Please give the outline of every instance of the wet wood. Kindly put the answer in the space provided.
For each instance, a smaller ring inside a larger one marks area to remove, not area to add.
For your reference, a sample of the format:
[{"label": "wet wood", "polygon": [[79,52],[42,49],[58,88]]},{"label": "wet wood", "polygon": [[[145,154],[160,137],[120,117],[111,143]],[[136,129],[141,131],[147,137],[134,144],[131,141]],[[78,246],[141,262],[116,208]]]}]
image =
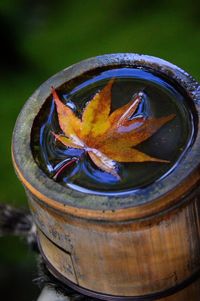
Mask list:
[{"label": "wet wood", "polygon": [[[64,276],[70,279],[70,277],[65,266],[68,254],[70,254],[73,264],[73,272],[76,276],[76,283],[80,286],[96,292],[114,295],[133,296],[139,296],[165,291],[180,284],[198,271],[200,267],[200,212],[199,199],[196,197],[188,201],[178,209],[167,212],[160,217],[156,216],[146,220],[137,222],[133,221],[117,223],[108,223],[96,221],[90,221],[79,219],[75,219],[69,216],[61,215],[57,212],[43,206],[34,200],[29,193],[30,206],[38,226],[44,234],[40,234],[41,244],[44,252],[52,265]],[[52,256],[56,251],[57,260]],[[66,250],[67,253],[63,253],[60,249]],[[44,238],[46,235],[49,239]]]}]

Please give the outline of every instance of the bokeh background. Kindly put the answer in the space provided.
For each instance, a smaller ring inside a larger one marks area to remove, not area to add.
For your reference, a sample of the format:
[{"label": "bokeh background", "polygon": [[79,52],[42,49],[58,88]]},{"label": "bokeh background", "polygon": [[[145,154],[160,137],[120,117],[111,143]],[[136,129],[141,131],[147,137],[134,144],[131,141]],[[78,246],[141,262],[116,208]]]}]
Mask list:
[{"label": "bokeh background", "polygon": [[[1,96],[0,109],[0,202],[9,203],[16,206],[27,207],[26,200],[23,188],[17,179],[13,170],[10,151],[12,132],[16,118],[25,101],[39,85],[53,74],[74,63],[89,57],[107,53],[132,52],[153,55],[166,59],[178,65],[200,80],[200,20],[199,16],[200,2],[196,0],[185,1],[181,0],[95,0],[75,0],[71,1],[65,0],[50,1],[46,0],[0,0],[0,33],[1,37],[0,46],[0,92]],[[13,237],[0,238],[0,289],[1,297],[11,301],[18,300],[23,301],[36,300],[39,291],[31,280],[37,277],[35,255],[27,247],[23,241]]]}]

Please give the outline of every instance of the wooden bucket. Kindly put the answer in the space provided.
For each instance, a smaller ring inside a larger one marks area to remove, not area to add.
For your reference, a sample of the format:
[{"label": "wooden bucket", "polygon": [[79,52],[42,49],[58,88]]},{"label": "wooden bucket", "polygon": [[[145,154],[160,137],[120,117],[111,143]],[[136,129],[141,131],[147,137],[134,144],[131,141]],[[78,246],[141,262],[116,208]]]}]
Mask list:
[{"label": "wooden bucket", "polygon": [[[83,61],[56,74],[39,87],[26,103],[19,116],[14,130],[12,151],[15,170],[26,191],[31,209],[38,231],[38,240],[41,252],[49,269],[55,276],[68,285],[83,294],[105,300],[152,300],[159,299],[171,301],[175,300],[190,301],[199,300],[200,292],[200,224],[199,184],[200,176],[200,130],[198,125],[200,113],[200,86],[192,77],[179,68],[166,61],[156,58],[142,55],[130,54],[110,54]],[[154,70],[171,79],[184,90],[194,107],[196,118],[196,125],[194,141],[175,169],[166,177],[134,193],[121,197],[88,194],[64,187],[51,179],[39,168],[33,157],[30,146],[30,140],[32,124],[42,105],[50,94],[52,85],[56,88],[84,73],[95,68],[102,68],[106,66],[126,66]]]}]

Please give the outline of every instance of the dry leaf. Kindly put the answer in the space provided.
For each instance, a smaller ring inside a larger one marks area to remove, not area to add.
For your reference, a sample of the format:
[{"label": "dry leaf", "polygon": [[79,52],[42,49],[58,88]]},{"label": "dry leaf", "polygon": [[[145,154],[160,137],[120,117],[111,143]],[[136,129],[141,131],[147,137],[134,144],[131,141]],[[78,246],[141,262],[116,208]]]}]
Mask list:
[{"label": "dry leaf", "polygon": [[168,162],[168,161],[152,157],[134,148],[136,146],[150,137],[164,125],[175,117],[175,114],[156,118],[134,117],[136,111],[143,98],[144,93],[140,92],[134,95],[133,99],[128,103],[110,114],[111,105],[113,78],[104,88],[94,95],[94,96],[87,104],[82,115],[82,119],[78,118],[71,108],[63,104],[54,88],[52,88],[53,98],[57,109],[59,124],[64,134],[60,135],[53,133],[54,137],[67,147],[82,149],[87,152],[90,158],[97,167],[106,172],[111,174],[119,179],[117,171],[117,162],[143,162],[147,161],[162,162]]}]

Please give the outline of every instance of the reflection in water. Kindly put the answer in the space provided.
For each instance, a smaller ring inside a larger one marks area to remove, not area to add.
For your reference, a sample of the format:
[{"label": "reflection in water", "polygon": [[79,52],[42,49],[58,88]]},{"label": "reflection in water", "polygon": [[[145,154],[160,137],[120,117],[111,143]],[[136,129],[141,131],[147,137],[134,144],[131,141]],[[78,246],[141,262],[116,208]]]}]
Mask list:
[{"label": "reflection in water", "polygon": [[[92,98],[96,92],[103,88],[111,78],[115,78],[112,90],[112,104],[111,113],[129,102],[133,95],[138,93],[142,93],[142,100],[133,116],[138,121],[129,126],[137,128],[141,127],[141,118],[157,118],[174,114],[176,117],[162,127],[152,136],[137,146],[136,149],[153,157],[168,160],[169,163],[146,162],[138,163],[122,163],[118,164],[118,171],[121,181],[111,174],[104,172],[95,165],[83,149],[68,148],[56,141],[52,133],[62,133],[58,122],[56,108],[51,96],[44,105],[35,120],[32,132],[32,148],[35,159],[39,166],[51,177],[59,181],[62,185],[66,185],[72,188],[84,191],[96,191],[96,193],[119,193],[136,189],[146,186],[162,177],[167,175],[176,165],[187,145],[191,143],[193,132],[193,120],[191,111],[189,107],[189,101],[179,88],[165,79],[146,70],[127,68],[97,71],[92,74],[85,74],[84,77],[68,83],[58,90],[59,95],[63,102],[71,108],[80,119],[85,106]],[[120,131],[127,131],[127,128],[121,126]]]}]

